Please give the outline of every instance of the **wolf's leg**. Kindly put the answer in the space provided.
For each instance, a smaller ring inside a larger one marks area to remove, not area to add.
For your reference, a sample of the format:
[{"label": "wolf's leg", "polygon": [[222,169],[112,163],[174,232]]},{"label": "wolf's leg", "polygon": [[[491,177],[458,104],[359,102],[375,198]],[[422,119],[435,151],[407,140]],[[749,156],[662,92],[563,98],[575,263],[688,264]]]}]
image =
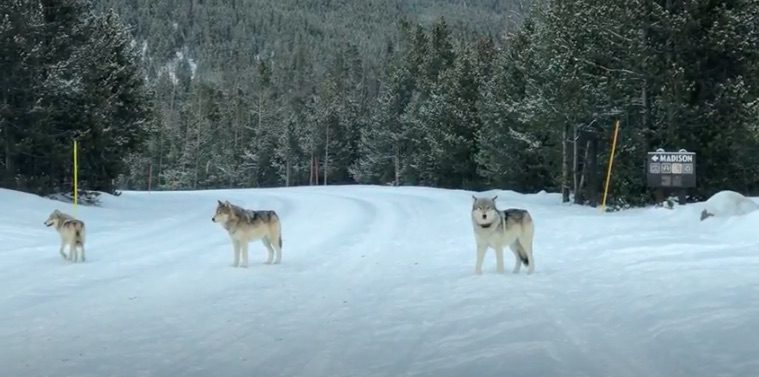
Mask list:
[{"label": "wolf's leg", "polygon": [[241,267],[247,268],[248,266],[248,248],[249,244],[250,243],[246,242],[241,243],[242,262]]},{"label": "wolf's leg", "polygon": [[268,264],[272,264],[274,256],[274,251],[271,244],[270,240],[268,238],[264,237],[262,240],[263,245],[267,248],[268,255],[267,259],[265,263]]},{"label": "wolf's leg", "polygon": [[513,271],[513,273],[519,273],[521,269],[522,261],[519,251],[519,244],[515,241],[514,243],[510,245],[510,249],[511,249],[515,257],[515,263]]},{"label": "wolf's leg", "polygon": [[75,263],[78,261],[77,249],[75,245],[72,243],[68,244],[70,260]]},{"label": "wolf's leg", "polygon": [[532,240],[528,239],[524,240],[520,239],[518,242],[523,253],[527,258],[528,274],[532,274],[534,272],[535,264],[533,254],[532,244]]},{"label": "wolf's leg", "polygon": [[71,248],[75,251],[75,258],[77,262],[83,262],[84,260],[83,249],[78,248],[76,243],[74,243]]},{"label": "wolf's leg", "polygon": [[486,250],[486,246],[477,244],[477,257],[476,264],[475,273],[479,275],[482,274],[482,266]]},{"label": "wolf's leg", "polygon": [[69,256],[65,254],[64,249],[66,244],[62,241],[61,243],[59,252],[60,254],[64,259],[64,260],[68,260],[69,258]]},{"label": "wolf's leg", "polygon": [[497,272],[499,273],[503,273],[505,272],[504,263],[503,251],[503,247],[497,247],[495,250],[496,254],[497,264]]},{"label": "wolf's leg", "polygon": [[79,244],[81,251],[81,261],[84,262],[86,261],[85,255],[85,251],[84,246],[83,244]]},{"label": "wolf's leg", "polygon": [[233,240],[234,256],[234,261],[232,265],[234,267],[238,267],[239,263],[240,255],[240,244],[237,240]]},{"label": "wolf's leg", "polygon": [[67,245],[68,251],[68,260],[71,262],[75,262],[75,251],[71,246],[70,244]]},{"label": "wolf's leg", "polygon": [[279,242],[269,243],[272,245],[276,255],[274,263],[277,264],[281,263],[282,254],[281,241],[277,241]]}]

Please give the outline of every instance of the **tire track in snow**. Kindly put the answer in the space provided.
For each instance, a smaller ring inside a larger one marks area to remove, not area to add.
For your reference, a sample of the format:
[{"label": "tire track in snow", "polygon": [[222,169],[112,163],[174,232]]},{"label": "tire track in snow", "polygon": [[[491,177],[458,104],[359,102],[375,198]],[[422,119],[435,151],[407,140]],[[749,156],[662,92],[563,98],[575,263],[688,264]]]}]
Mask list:
[{"label": "tire track in snow", "polygon": [[[408,302],[402,294],[399,298],[399,288],[407,290],[413,283],[408,279],[420,273],[419,265],[415,261],[425,258],[436,250],[429,250],[427,243],[423,248],[419,241],[429,242],[431,238],[429,232],[438,232],[438,222],[427,223],[427,219],[440,219],[438,210],[445,208],[438,201],[415,195],[404,195],[397,192],[386,194],[382,191],[366,193],[360,192],[341,196],[342,200],[348,200],[362,204],[364,212],[373,213],[372,221],[344,230],[355,238],[353,243],[345,245],[346,252],[339,262],[351,264],[352,275],[346,276],[331,276],[332,283],[319,290],[332,292],[319,298],[309,305],[323,308],[312,311],[325,314],[317,316],[315,327],[321,322],[328,326],[326,331],[320,328],[308,338],[319,344],[319,350],[303,348],[303,352],[312,354],[311,361],[288,372],[305,375],[337,370],[344,374],[361,373],[365,375],[383,374],[383,365],[399,367],[398,355],[411,354],[423,343],[424,338],[409,339],[406,334],[416,324],[403,316],[404,307]],[[364,339],[372,339],[378,343],[387,342],[394,343],[393,347],[377,346],[370,342],[351,346],[356,337]],[[371,357],[374,367],[368,370],[361,362]],[[384,302],[398,309],[388,311],[389,307],[376,307],[376,303]],[[357,248],[361,250],[360,256],[355,252]],[[330,272],[322,271],[322,275]],[[394,239],[394,243],[387,242]]]},{"label": "tire track in snow", "polygon": [[[285,328],[297,329],[298,335],[288,340],[284,348],[288,349],[287,353],[309,354],[309,358],[301,363],[290,363],[289,369],[279,371],[288,375],[302,375],[339,370],[348,372],[362,370],[361,365],[354,365],[356,359],[349,356],[354,350],[349,344],[351,339],[359,334],[369,334],[376,325],[367,325],[373,313],[382,308],[367,307],[364,302],[375,301],[375,295],[382,294],[383,272],[377,271],[377,264],[389,257],[387,250],[382,248],[382,242],[399,236],[408,225],[399,220],[405,216],[399,214],[397,204],[377,201],[373,194],[369,200],[360,193],[355,195],[341,194],[330,194],[336,207],[342,209],[340,215],[350,219],[334,238],[323,238],[323,244],[335,251],[324,253],[330,257],[307,273],[313,277],[316,295],[297,304],[313,315],[307,323],[283,324]],[[289,357],[272,351],[262,364],[280,364]],[[350,275],[338,275],[333,271],[351,271]],[[366,348],[362,345],[354,348],[360,353],[366,352]],[[381,271],[388,271],[386,264]],[[357,224],[356,219],[362,220]]]}]

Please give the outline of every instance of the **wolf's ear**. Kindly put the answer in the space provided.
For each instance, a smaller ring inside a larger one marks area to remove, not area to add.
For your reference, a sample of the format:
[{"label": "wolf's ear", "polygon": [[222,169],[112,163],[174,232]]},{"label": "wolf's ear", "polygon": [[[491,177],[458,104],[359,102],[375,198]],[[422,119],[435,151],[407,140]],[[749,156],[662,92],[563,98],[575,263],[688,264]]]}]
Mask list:
[{"label": "wolf's ear", "polygon": [[472,195],[472,199],[475,201],[477,201],[477,197],[474,195]]},{"label": "wolf's ear", "polygon": [[229,201],[225,201],[225,206],[230,207],[231,207],[231,203]]},{"label": "wolf's ear", "polygon": [[495,201],[496,200],[498,196],[497,195],[495,196],[490,200]]},{"label": "wolf's ear", "polygon": [[217,201],[219,206],[223,206],[223,205],[222,201],[218,200]]}]

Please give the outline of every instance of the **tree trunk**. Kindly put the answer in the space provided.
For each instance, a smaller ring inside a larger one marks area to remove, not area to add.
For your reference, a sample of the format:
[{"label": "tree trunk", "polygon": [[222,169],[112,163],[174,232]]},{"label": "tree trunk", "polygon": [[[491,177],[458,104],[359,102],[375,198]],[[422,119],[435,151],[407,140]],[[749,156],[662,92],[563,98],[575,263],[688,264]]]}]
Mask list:
[{"label": "tree trunk", "polygon": [[[3,145],[4,161],[4,170],[5,170],[0,178],[0,182],[4,183],[5,187],[11,188],[15,188],[14,177],[14,171],[12,151],[12,146],[15,144],[12,136],[12,127],[7,123],[5,124],[0,124],[0,135],[4,141]],[[7,96],[3,96],[3,107],[8,107],[8,100]]]},{"label": "tree trunk", "polygon": [[574,202],[577,204],[580,204],[581,196],[579,192],[580,190],[579,168],[578,147],[578,131],[577,126],[575,123],[572,127],[573,136],[571,140],[572,144],[572,171],[573,191],[575,198]]},{"label": "tree trunk", "polygon": [[563,129],[562,136],[562,176],[561,180],[562,200],[565,203],[570,201],[569,184],[569,159],[568,155],[569,151],[568,142],[569,125],[565,124]]},{"label": "tree trunk", "polygon": [[657,132],[654,127],[650,99],[648,93],[648,81],[644,79],[641,91],[641,99],[643,103],[642,125],[643,131],[643,152],[648,152],[655,145],[652,145],[656,139],[655,135]]},{"label": "tree trunk", "polygon": [[[641,95],[642,117],[641,115],[644,152],[648,151],[651,145],[651,139],[653,135],[653,128],[651,124],[651,119],[650,115],[651,111],[649,106],[648,89],[648,72],[643,70],[644,77],[641,83]],[[641,29],[641,39],[644,43],[648,43],[650,23],[644,22]],[[645,1],[643,4],[645,14],[651,14],[651,3]]]},{"label": "tree trunk", "polygon": [[286,187],[288,187],[290,186],[291,166],[291,158],[289,154],[288,155],[286,159]]},{"label": "tree trunk", "polygon": [[233,125],[233,150],[237,151],[238,146],[239,132],[242,122],[242,101],[240,93],[239,85],[236,85],[234,92],[236,97],[237,103],[235,110],[235,122]]},{"label": "tree trunk", "polygon": [[396,143],[395,148],[394,164],[395,176],[394,186],[399,186],[400,184],[400,158],[399,147]]},{"label": "tree trunk", "polygon": [[[667,137],[671,137],[672,131],[675,127],[674,122],[674,115],[672,107],[675,98],[677,98],[676,75],[667,75],[670,80],[669,90],[671,97],[666,109],[667,124],[666,129],[668,134]],[[672,35],[670,34],[666,43],[667,47],[665,56],[666,60],[666,67],[671,70],[672,67],[672,51],[674,51],[674,44]],[[666,0],[666,11],[669,12],[672,10],[672,0]]]},{"label": "tree trunk", "polygon": [[315,158],[315,164],[314,162],[315,170],[315,175],[314,173],[315,181],[315,185],[317,185],[317,187],[320,183],[320,170],[319,159],[318,154]]},{"label": "tree trunk", "polygon": [[598,175],[597,168],[598,164],[597,163],[598,139],[594,133],[590,146],[591,150],[589,154],[590,157],[588,171],[588,196],[592,207],[596,207],[598,203],[599,199],[599,192],[597,179]]},{"label": "tree trunk", "polygon": [[258,113],[258,126],[259,132],[262,131],[263,113],[263,94],[259,94]]},{"label": "tree trunk", "polygon": [[6,130],[4,137],[5,140],[4,144],[5,166],[5,171],[4,175],[6,187],[15,188],[14,178],[12,149],[13,141],[8,131],[10,127],[7,127]]},{"label": "tree trunk", "polygon": [[199,177],[200,155],[200,137],[201,133],[200,126],[199,126],[196,133],[196,143],[197,147],[195,159],[195,169],[193,184],[193,189],[197,189],[198,185]]},{"label": "tree trunk", "polygon": [[591,141],[589,139],[585,144],[583,163],[578,187],[575,193],[575,203],[582,204],[588,197],[587,192],[582,189],[585,185],[586,177],[588,173],[588,164]]},{"label": "tree trunk", "polygon": [[326,127],[325,132],[326,136],[325,149],[324,173],[324,182],[323,182],[326,187],[327,184],[328,172],[329,150],[329,141],[330,143],[329,134],[329,124],[327,124]]},{"label": "tree trunk", "polygon": [[309,185],[313,185],[314,183],[314,178],[313,180],[314,174],[314,157],[312,152],[310,159],[309,174]]},{"label": "tree trunk", "polygon": [[193,189],[197,189],[199,178],[200,155],[201,147],[201,134],[202,124],[201,120],[202,112],[202,91],[198,91],[198,99],[196,121],[197,119],[196,136],[195,165],[195,169],[193,183]]}]

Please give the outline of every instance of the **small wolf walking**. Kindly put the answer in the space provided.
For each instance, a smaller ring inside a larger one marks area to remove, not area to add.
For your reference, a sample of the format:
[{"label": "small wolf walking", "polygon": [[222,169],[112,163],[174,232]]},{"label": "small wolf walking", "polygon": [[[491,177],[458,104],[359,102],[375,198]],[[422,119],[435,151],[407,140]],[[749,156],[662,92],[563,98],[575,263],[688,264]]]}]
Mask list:
[{"label": "small wolf walking", "polygon": [[534,272],[533,244],[534,226],[531,216],[527,210],[515,209],[497,210],[495,202],[497,196],[490,198],[478,198],[473,196],[472,220],[476,242],[477,254],[475,273],[482,274],[482,265],[485,253],[488,247],[492,248],[496,251],[497,269],[498,273],[504,273],[503,248],[508,245],[516,257],[513,273],[519,273],[522,264],[528,267],[528,275]]},{"label": "small wolf walking", "polygon": [[218,201],[217,210],[211,221],[218,223],[227,230],[233,244],[234,252],[234,260],[233,267],[248,267],[248,243],[260,239],[268,251],[268,257],[266,264],[281,263],[282,251],[281,223],[275,211],[265,210],[248,210],[232,204],[228,201],[223,202]]},{"label": "small wolf walking", "polygon": [[[50,215],[44,223],[47,227],[55,226],[55,228],[59,234],[61,239],[61,244],[59,252],[64,259],[74,262],[80,261],[85,262],[85,251],[84,247],[85,237],[85,226],[84,222],[62,212],[56,209]],[[68,256],[63,252],[66,245],[70,246]]]}]

